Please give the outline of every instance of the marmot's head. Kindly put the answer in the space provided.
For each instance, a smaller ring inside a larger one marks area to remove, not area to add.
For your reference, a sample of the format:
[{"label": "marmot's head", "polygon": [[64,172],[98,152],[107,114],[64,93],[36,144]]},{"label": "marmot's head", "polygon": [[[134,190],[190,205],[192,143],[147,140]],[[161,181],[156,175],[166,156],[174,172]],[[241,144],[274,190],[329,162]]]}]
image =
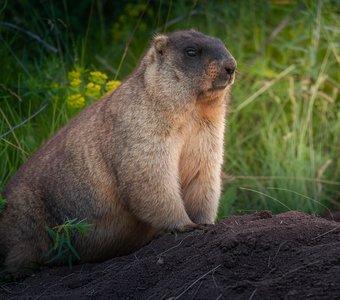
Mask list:
[{"label": "marmot's head", "polygon": [[[157,94],[163,93],[164,97],[171,96],[176,97],[178,94],[183,100],[183,96],[190,101],[193,99],[211,99],[214,94],[219,95],[226,92],[227,88],[234,82],[234,74],[236,66],[236,61],[228,51],[224,45],[219,39],[205,35],[195,30],[180,31],[165,35],[158,35],[154,37],[152,44],[146,56],[147,60],[145,75],[148,84],[154,85],[152,90],[157,90]],[[147,79],[151,77],[151,81]]]}]

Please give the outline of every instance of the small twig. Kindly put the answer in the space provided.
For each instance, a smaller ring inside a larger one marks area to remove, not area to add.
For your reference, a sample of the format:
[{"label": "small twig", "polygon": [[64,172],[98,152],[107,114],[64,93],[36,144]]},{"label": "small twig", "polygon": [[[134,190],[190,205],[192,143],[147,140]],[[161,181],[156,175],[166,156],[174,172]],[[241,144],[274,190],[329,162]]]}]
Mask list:
[{"label": "small twig", "polygon": [[[192,16],[199,13],[198,9],[193,9],[188,13],[178,17],[171,20],[165,24],[166,28],[171,26],[183,20],[188,17]],[[160,32],[158,31],[164,30],[164,26],[163,26],[155,29],[155,32]]]},{"label": "small twig", "polygon": [[140,15],[137,21],[135,26],[129,36],[125,45],[125,46],[122,57],[119,63],[116,74],[115,75],[114,80],[117,80],[119,74],[123,63],[124,62],[129,49],[131,43],[135,34],[137,31],[138,27],[144,16],[146,9],[150,3],[151,0],[148,0],[146,4],[145,3],[145,8]]},{"label": "small twig", "polygon": [[29,154],[29,153],[23,149],[18,146],[14,144],[8,140],[4,138],[2,138],[2,142],[3,141],[14,148],[20,151],[22,151],[22,153],[24,153],[28,158]]},{"label": "small twig", "polygon": [[[71,273],[59,279],[57,283],[47,286],[45,285],[42,286],[45,288],[41,294],[36,296],[34,299],[35,300],[36,300],[42,297],[46,292],[52,288],[57,286],[63,283],[62,282],[62,281],[74,275],[76,275],[76,273]],[[50,295],[51,297],[51,294]]]},{"label": "small twig", "polygon": [[95,55],[95,59],[100,63],[102,64],[102,66],[112,73],[115,74],[117,74],[117,70],[111,66],[110,65],[107,61],[107,60],[104,59],[98,55]]},{"label": "small twig", "polygon": [[179,242],[179,243],[172,247],[162,252],[157,255],[158,258],[162,256],[164,254],[180,246],[184,240],[185,240],[193,234],[194,233],[191,233],[188,235]]},{"label": "small twig", "polygon": [[293,210],[290,208],[282,202],[279,200],[271,196],[256,190],[244,187],[239,187],[239,189],[244,190],[250,191],[258,194],[269,198],[279,203],[284,207],[288,209],[289,211]]},{"label": "small twig", "polygon": [[195,299],[196,295],[198,292],[200,288],[203,283],[204,282],[200,282],[200,283],[194,294],[192,295],[191,299]]},{"label": "small twig", "polygon": [[220,267],[221,267],[221,264],[219,265],[207,272],[197,279],[191,284],[180,294],[171,299],[175,300],[179,298],[185,294],[188,290],[198,282],[209,274],[214,271]]},{"label": "small twig", "polygon": [[279,24],[270,35],[266,43],[266,45],[270,44],[276,37],[287,25],[291,18],[291,15],[287,15]]},{"label": "small twig", "polygon": [[53,46],[49,44],[37,35],[29,31],[19,27],[17,25],[4,21],[0,21],[0,25],[13,29],[14,29],[29,36],[30,37],[43,45],[48,49],[54,53],[58,53],[58,49]]},{"label": "small twig", "polygon": [[340,226],[337,226],[332,229],[328,231],[313,238],[310,240],[314,240],[332,232],[339,228],[340,228]]},{"label": "small twig", "polygon": [[264,85],[258,90],[244,101],[238,105],[238,107],[234,110],[237,112],[238,112],[251,103],[258,97],[268,90],[275,84],[291,72],[297,67],[294,65],[292,65],[288,67],[277,76],[276,78]]},{"label": "small twig", "polygon": [[14,132],[14,130],[15,130],[21,126],[25,124],[30,120],[34,118],[36,116],[47,107],[47,104],[45,104],[36,112],[20,123],[12,127],[11,128],[10,130],[6,132],[1,135],[0,136],[0,140],[2,139],[9,134]]},{"label": "small twig", "polygon": [[218,286],[215,279],[214,274],[214,272],[212,272],[212,277],[215,287],[218,288]]},{"label": "small twig", "polygon": [[293,273],[305,268],[310,266],[313,265],[314,265],[320,262],[320,260],[316,260],[316,261],[310,263],[296,268],[289,271],[278,278],[276,279],[281,279],[286,276]]},{"label": "small twig", "polygon": [[[0,289],[4,290],[7,293],[12,295],[16,295],[18,296],[26,291],[29,287],[29,286],[24,283],[16,282],[12,282],[7,284],[1,285],[0,284]],[[18,291],[12,291],[10,287],[7,287],[10,285],[14,285],[15,287],[20,285],[24,286],[23,289],[22,289]]]},{"label": "small twig", "polygon": [[268,264],[268,268],[269,268],[271,264],[276,258],[281,249],[281,247],[287,243],[287,241],[282,242],[279,246],[278,249],[275,254],[273,258],[269,260]]},{"label": "small twig", "polygon": [[303,181],[316,182],[333,185],[339,185],[340,187],[340,182],[315,178],[303,177],[283,176],[234,176],[230,175],[222,174],[222,179],[226,181],[239,180],[274,180],[278,179],[287,180],[295,179],[293,180]]},{"label": "small twig", "polygon": [[249,300],[252,300],[257,290],[257,287],[252,293],[249,298]]},{"label": "small twig", "polygon": [[[13,132],[13,136],[18,147],[22,152],[24,155],[25,157],[25,152],[23,148],[21,146],[20,142],[15,133],[16,132]],[[12,129],[12,127],[8,119],[2,109],[0,107],[0,112],[3,117],[3,118],[9,127],[11,131]]]},{"label": "small twig", "polygon": [[19,95],[12,90],[8,88],[3,84],[0,84],[0,88],[1,87],[6,91],[10,93],[12,95],[18,100],[21,102],[23,102],[23,101]]}]

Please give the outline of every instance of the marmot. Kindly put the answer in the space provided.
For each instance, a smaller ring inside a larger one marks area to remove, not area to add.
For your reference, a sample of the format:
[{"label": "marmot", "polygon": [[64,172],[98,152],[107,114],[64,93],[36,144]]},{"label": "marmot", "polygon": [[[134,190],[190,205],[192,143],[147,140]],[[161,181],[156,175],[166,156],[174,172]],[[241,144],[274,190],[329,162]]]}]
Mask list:
[{"label": "marmot", "polygon": [[183,231],[192,230],[200,224],[213,224],[216,218],[220,194],[225,118],[229,87],[233,83],[236,61],[219,39],[205,35],[195,30],[156,35],[136,69],[125,82],[110,94],[85,109],[35,153],[18,171],[5,188],[3,194],[7,204],[0,217],[0,249],[5,258],[5,266],[14,269],[27,267],[33,263],[44,264],[47,260],[46,254],[53,245],[45,226],[52,227],[64,223],[66,219],[84,220],[92,225],[92,230],[84,237],[78,236],[71,242],[81,258],[81,262],[104,260],[114,256],[130,253],[148,242],[160,231],[168,230]]}]

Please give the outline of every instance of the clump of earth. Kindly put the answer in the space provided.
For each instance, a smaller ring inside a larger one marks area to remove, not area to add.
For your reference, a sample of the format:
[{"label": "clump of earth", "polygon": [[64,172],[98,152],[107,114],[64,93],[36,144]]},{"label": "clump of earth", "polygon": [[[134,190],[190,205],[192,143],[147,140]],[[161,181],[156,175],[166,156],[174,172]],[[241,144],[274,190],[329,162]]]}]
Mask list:
[{"label": "clump of earth", "polygon": [[90,263],[68,267],[48,268],[29,277],[15,282],[5,283],[0,286],[0,299],[76,299],[80,298],[109,299],[321,299],[340,299],[340,223],[292,211],[274,216],[267,212],[261,212],[251,215],[228,217],[216,225],[184,234],[169,234],[156,239],[136,252],[124,257],[117,257],[101,263]]}]

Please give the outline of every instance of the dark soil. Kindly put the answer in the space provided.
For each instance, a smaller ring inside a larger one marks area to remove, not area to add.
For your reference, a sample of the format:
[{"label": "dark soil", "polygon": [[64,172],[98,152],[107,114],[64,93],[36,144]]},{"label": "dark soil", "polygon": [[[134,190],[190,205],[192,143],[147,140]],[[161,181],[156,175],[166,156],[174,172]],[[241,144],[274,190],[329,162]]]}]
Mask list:
[{"label": "dark soil", "polygon": [[229,217],[217,225],[204,230],[183,234],[163,236],[136,252],[128,256],[114,258],[103,263],[78,265],[72,268],[66,267],[45,270],[20,282],[7,284],[0,287],[0,299],[8,298],[19,299],[76,299],[80,298],[109,299],[287,299],[340,299],[340,223],[310,216],[297,212],[290,212],[274,216],[267,212],[261,212],[254,215]]}]

